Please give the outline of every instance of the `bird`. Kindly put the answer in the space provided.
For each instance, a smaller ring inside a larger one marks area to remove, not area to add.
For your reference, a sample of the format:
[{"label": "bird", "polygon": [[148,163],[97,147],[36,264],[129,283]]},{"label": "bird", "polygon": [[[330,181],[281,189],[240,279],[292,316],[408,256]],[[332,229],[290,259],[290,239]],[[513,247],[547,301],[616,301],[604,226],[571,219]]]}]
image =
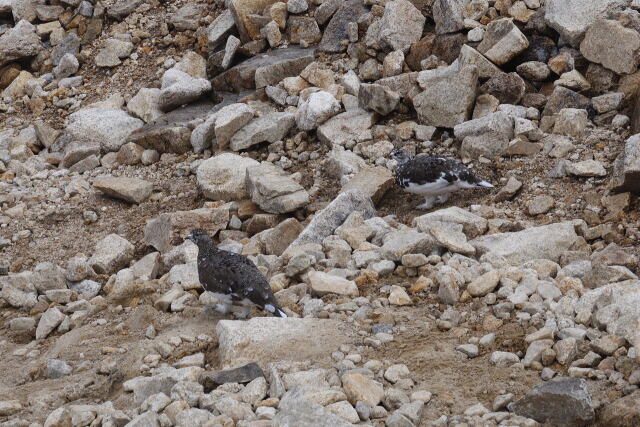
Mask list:
[{"label": "bird", "polygon": [[451,193],[461,189],[476,188],[495,188],[492,184],[476,177],[472,171],[455,159],[424,154],[413,156],[403,149],[399,148],[390,152],[391,159],[397,161],[394,173],[397,184],[407,192],[420,195],[425,197],[425,202],[417,206],[418,209],[430,209],[437,205],[447,201]]},{"label": "bird", "polygon": [[215,310],[223,314],[227,314],[233,310],[234,303],[242,306],[241,310],[235,314],[239,318],[246,318],[254,305],[281,318],[287,318],[286,314],[277,303],[268,281],[250,259],[243,255],[219,249],[213,242],[207,232],[201,229],[194,229],[185,237],[198,246],[197,264],[199,280],[204,289],[215,294],[220,303],[214,306]]}]

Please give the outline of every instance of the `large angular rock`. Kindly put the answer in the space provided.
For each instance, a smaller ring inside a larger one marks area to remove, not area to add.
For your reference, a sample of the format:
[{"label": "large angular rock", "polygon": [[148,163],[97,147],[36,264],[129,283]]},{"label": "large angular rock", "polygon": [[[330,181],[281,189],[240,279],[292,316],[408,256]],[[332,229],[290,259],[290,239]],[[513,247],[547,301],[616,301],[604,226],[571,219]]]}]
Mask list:
[{"label": "large angular rock", "polygon": [[229,220],[229,207],[224,205],[223,206],[210,208],[206,207],[189,211],[180,211],[169,213],[164,213],[152,219],[147,221],[144,232],[144,243],[155,248],[161,252],[165,252],[171,249],[173,244],[177,243],[179,239],[183,239],[192,230],[196,228],[204,229],[212,238],[220,229],[225,229]]},{"label": "large angular rock", "polygon": [[89,263],[98,274],[111,274],[127,266],[133,257],[135,248],[131,243],[122,237],[116,234],[110,234],[99,241],[96,245],[93,256],[89,259]]},{"label": "large angular rock", "polygon": [[189,4],[189,3],[177,9],[177,10],[170,15],[170,21],[174,28],[179,31],[192,30],[194,31],[198,29],[200,18],[206,6],[202,4]]},{"label": "large angular rock", "polygon": [[99,50],[95,58],[95,62],[98,67],[114,67],[121,64],[121,59],[127,58],[130,55],[134,48],[133,43],[114,38],[105,39],[102,49]]},{"label": "large angular rock", "polygon": [[436,26],[436,33],[439,34],[455,33],[464,29],[463,2],[460,0],[437,0],[432,4],[433,16]]},{"label": "large angular rock", "polygon": [[312,402],[304,398],[304,391],[297,387],[285,393],[279,405],[279,411],[273,419],[273,424],[280,426],[303,426],[326,427],[346,427],[354,425],[340,417],[316,402]]},{"label": "large angular rock", "polygon": [[227,146],[232,136],[249,122],[254,116],[254,111],[248,105],[241,103],[234,103],[220,109],[216,114],[214,130],[218,148],[223,148]]},{"label": "large angular rock", "polygon": [[124,390],[128,392],[133,392],[134,401],[139,405],[153,395],[160,393],[170,396],[172,388],[179,382],[197,382],[204,369],[200,367],[188,367],[177,369],[167,366],[156,369],[153,376],[142,376],[133,378],[123,383]]},{"label": "large angular rock", "polygon": [[[359,21],[362,16],[369,12],[364,5],[363,0],[348,0],[344,2],[335,2],[340,6],[334,14],[324,31],[323,36],[319,45],[318,49],[325,52],[334,53],[342,52],[346,49],[346,45],[342,42],[349,39],[348,32],[348,27],[350,23]],[[319,14],[316,11],[316,20]]]},{"label": "large angular rock", "polygon": [[261,38],[260,28],[250,15],[260,15],[272,5],[279,0],[231,0],[225,4],[231,12],[235,21],[235,25],[244,43]]},{"label": "large angular rock", "polygon": [[64,148],[62,166],[68,168],[82,160],[93,155],[99,155],[101,150],[100,144],[96,141],[73,141]]},{"label": "large angular rock", "polygon": [[497,137],[509,140],[513,138],[513,129],[514,123],[513,118],[504,112],[499,111],[477,119],[471,120],[460,124],[454,127],[454,134],[457,139],[462,140],[468,137],[475,137],[489,134],[493,139]]},{"label": "large angular rock", "polygon": [[480,87],[480,89],[484,94],[488,94],[493,96],[499,100],[501,104],[508,104],[515,105],[519,104],[526,90],[526,86],[524,80],[515,72],[513,73],[501,73],[491,78]]},{"label": "large angular rock", "polygon": [[300,208],[309,203],[309,195],[303,187],[295,181],[290,178],[283,170],[269,163],[264,163],[256,166],[249,166],[246,170],[246,184],[247,190],[253,202],[266,212],[277,214],[288,213]]},{"label": "large angular rock", "polygon": [[227,38],[231,33],[235,27],[235,23],[233,15],[231,11],[227,9],[216,18],[207,28],[207,48],[210,53],[213,53]]},{"label": "large angular rock", "polygon": [[207,117],[218,106],[208,102],[201,102],[174,110],[148,123],[142,127],[131,133],[127,139],[127,142],[133,142],[146,149],[152,149],[161,153],[172,152],[181,154],[190,151],[192,148],[190,139],[193,127],[195,127],[195,123]]},{"label": "large angular rock", "polygon": [[337,115],[331,118],[318,128],[317,134],[320,141],[328,145],[344,145],[350,141],[357,141],[361,134],[372,128],[374,122],[373,113],[369,113],[364,110],[358,109],[345,112]]},{"label": "large angular rock", "polygon": [[308,44],[306,45],[314,44],[320,41],[322,37],[322,34],[315,19],[310,17],[298,16],[292,16],[288,18],[287,27],[287,35],[291,44],[301,44],[301,42]]},{"label": "large angular rock", "polygon": [[365,167],[353,176],[346,184],[342,186],[341,192],[353,190],[358,190],[370,197],[374,204],[378,204],[382,199],[387,191],[393,187],[395,179],[392,173],[388,168],[382,167]]},{"label": "large angular rock", "polygon": [[66,316],[57,307],[53,307],[44,312],[40,320],[36,329],[36,339],[44,339],[63,321]]},{"label": "large angular rock", "polygon": [[381,46],[391,50],[401,50],[406,53],[412,44],[418,41],[421,37],[426,19],[422,14],[412,3],[407,0],[394,0],[386,4],[384,13],[379,25],[377,37]]},{"label": "large angular rock", "polygon": [[260,163],[250,158],[241,156],[231,153],[222,153],[202,162],[197,171],[197,181],[205,197],[214,200],[223,200],[227,201],[236,200],[242,200],[248,198],[248,194],[246,184],[246,171],[248,167],[256,166]]},{"label": "large angular rock", "polygon": [[195,78],[188,74],[175,68],[173,68],[165,72],[162,81],[162,85],[160,95],[158,100],[158,104],[161,110],[166,111],[172,110],[181,105],[190,103],[196,100],[206,93],[211,90],[211,84],[208,80],[201,78]]},{"label": "large angular rock", "polygon": [[264,142],[275,142],[283,139],[295,123],[295,114],[284,112],[273,112],[256,118],[234,134],[230,141],[230,146],[231,150],[236,151],[244,150],[254,145]]},{"label": "large angular rock", "polygon": [[618,399],[604,406],[599,415],[599,419],[604,426],[628,427],[635,426],[640,424],[640,391],[636,391],[629,395]]},{"label": "large angular rock", "polygon": [[544,116],[553,115],[559,113],[562,109],[567,108],[585,109],[587,110],[591,108],[591,100],[587,97],[577,92],[571,90],[562,86],[557,86],[548,99],[542,114]]},{"label": "large angular rock", "polygon": [[127,110],[147,123],[151,122],[164,114],[160,108],[159,101],[161,90],[157,88],[141,88],[135,96],[128,101],[127,106]]},{"label": "large angular rock", "polygon": [[301,98],[298,105],[298,110],[296,114],[296,121],[298,129],[305,131],[309,131],[315,129],[326,121],[340,112],[341,106],[334,96],[328,92],[324,91],[313,92],[306,100]]},{"label": "large angular rock", "polygon": [[509,18],[502,18],[504,19],[494,20],[488,25],[482,42],[478,45],[477,50],[494,63],[498,65],[504,65],[529,46],[529,42],[527,38]]},{"label": "large angular rock", "polygon": [[35,56],[41,51],[43,47],[41,43],[40,38],[36,33],[36,28],[26,20],[22,20],[13,27],[0,36],[0,67],[10,62]]},{"label": "large angular rock", "polygon": [[578,48],[588,28],[599,18],[605,18],[607,9],[608,10],[617,4],[622,4],[621,0],[603,0],[595,2],[590,0],[548,0],[545,6],[545,14],[544,18],[547,25],[554,29],[568,42],[574,47]]},{"label": "large angular rock", "polygon": [[453,68],[444,72],[437,70],[420,73],[419,82],[425,90],[413,98],[413,103],[417,113],[419,122],[426,125],[451,128],[466,121],[470,118],[477,93],[478,73],[476,66],[467,66],[458,71]]},{"label": "large angular rock", "polygon": [[332,294],[354,296],[354,297],[359,295],[359,291],[355,282],[341,277],[317,271],[309,272],[309,282],[313,291],[319,295]]},{"label": "large angular rock", "polygon": [[296,76],[308,65],[314,60],[314,49],[308,48],[289,47],[284,49],[275,49],[263,54],[257,55],[235,66],[211,79],[213,89],[221,91],[239,91],[276,85],[286,77]]},{"label": "large angular rock", "polygon": [[640,62],[640,34],[635,30],[627,28],[617,21],[611,20],[599,20],[590,26],[585,35],[584,39],[580,45],[580,51],[588,61],[600,64],[609,69],[619,74],[630,74],[636,71]]},{"label": "large angular rock", "polygon": [[502,256],[513,265],[520,265],[532,259],[547,259],[557,262],[562,254],[570,248],[579,240],[575,230],[576,225],[572,222],[562,222],[548,225],[530,228],[522,231],[507,233],[500,233],[479,237],[469,242],[476,248],[479,255],[486,253],[491,253]]},{"label": "large angular rock", "polygon": [[107,8],[107,15],[117,20],[122,20],[130,14],[139,6],[145,1],[143,0],[117,0],[113,5]]},{"label": "large angular rock", "polygon": [[459,224],[463,226],[463,230],[466,235],[471,238],[476,237],[485,233],[488,227],[488,222],[485,218],[478,216],[458,207],[448,207],[450,208],[440,209],[418,217],[414,218],[413,224],[422,232],[427,232],[431,225],[443,222],[448,223]]},{"label": "large angular rock", "polygon": [[81,109],[68,117],[68,123],[65,129],[65,134],[60,138],[69,141],[79,140],[82,141],[91,141],[100,143],[101,149],[104,152],[118,151],[132,132],[142,127],[144,123],[140,120],[129,115],[125,111],[95,108]]},{"label": "large angular rock", "polygon": [[596,327],[607,331],[607,333],[625,338],[630,343],[634,345],[640,345],[640,334],[637,328],[640,317],[640,280],[629,280],[623,282],[607,284],[583,294],[575,309],[578,318],[591,319]]},{"label": "large angular rock", "polygon": [[388,233],[384,236],[381,251],[385,254],[385,258],[394,261],[400,261],[403,255],[408,254],[415,254],[420,253],[429,255],[436,245],[432,236],[428,234],[415,232],[414,230],[400,230]]},{"label": "large angular rock", "polygon": [[101,178],[97,179],[93,182],[93,186],[105,194],[112,197],[123,200],[130,203],[137,204],[141,203],[149,197],[153,190],[153,183],[138,178],[118,177],[111,177],[109,178]]},{"label": "large angular rock", "polygon": [[640,134],[636,134],[628,138],[625,142],[625,146],[623,152],[619,155],[614,164],[613,178],[612,182],[615,190],[620,191],[629,191],[637,194],[640,193]]},{"label": "large angular rock", "polygon": [[36,305],[37,301],[37,290],[34,284],[33,275],[31,272],[28,271],[6,276],[0,276],[0,297],[11,306],[16,308],[29,309]]},{"label": "large angular rock", "polygon": [[505,73],[502,70],[473,48],[466,44],[461,47],[460,53],[457,59],[454,63],[460,68],[470,65],[476,66],[478,70],[478,76],[480,80],[494,78]]},{"label": "large angular rock", "polygon": [[328,205],[323,209],[317,212],[309,224],[294,242],[293,241],[287,250],[309,243],[321,243],[325,238],[334,233],[337,228],[344,223],[344,222],[351,213],[356,211],[361,212],[364,218],[368,219],[374,216],[376,211],[370,198],[358,190],[354,189],[341,193]]},{"label": "large angular rock", "polygon": [[519,415],[536,420],[541,423],[547,423],[551,425],[576,426],[582,426],[591,425],[595,417],[590,393],[586,381],[576,378],[562,378],[543,383],[535,387],[523,398],[509,405],[509,410]]},{"label": "large angular rock", "polygon": [[360,108],[367,110],[372,110],[382,115],[386,115],[392,112],[398,104],[400,100],[400,95],[397,93],[379,84],[363,84],[360,85],[360,89],[358,93],[358,99]]},{"label": "large angular rock", "polygon": [[218,336],[220,365],[225,369],[239,366],[252,362],[257,362],[264,370],[268,363],[283,360],[297,360],[301,361],[312,360],[319,361],[326,358],[341,345],[353,342],[353,332],[347,324],[334,320],[324,320],[313,318],[292,318],[258,317],[246,321],[226,320],[219,321],[215,330]]}]

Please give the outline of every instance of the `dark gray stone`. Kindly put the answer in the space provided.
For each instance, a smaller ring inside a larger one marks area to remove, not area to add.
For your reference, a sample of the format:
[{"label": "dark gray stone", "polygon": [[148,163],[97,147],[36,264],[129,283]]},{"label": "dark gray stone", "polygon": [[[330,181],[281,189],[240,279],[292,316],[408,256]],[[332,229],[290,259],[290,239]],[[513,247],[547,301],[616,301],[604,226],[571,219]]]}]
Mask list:
[{"label": "dark gray stone", "polygon": [[206,372],[202,374],[199,381],[204,387],[205,392],[207,393],[221,385],[227,383],[235,383],[246,384],[257,378],[266,376],[258,364],[253,362],[234,369],[215,372]]},{"label": "dark gray stone", "polygon": [[285,49],[276,49],[253,57],[212,78],[211,81],[213,89],[223,91],[233,90],[237,91],[265,87],[269,85],[275,85],[286,77],[297,75],[310,63],[314,60],[314,49],[308,48],[289,47]]},{"label": "dark gray stone", "polygon": [[68,53],[73,54],[74,56],[78,54],[81,42],[79,37],[73,32],[69,32],[62,40],[59,44],[55,46],[51,54],[51,61],[55,67],[57,66],[64,55]]},{"label": "dark gray stone", "polygon": [[319,45],[318,49],[325,52],[336,53],[345,51],[347,46],[343,44],[343,40],[348,40],[348,25],[352,22],[358,22],[362,16],[368,12],[362,0],[348,0],[335,12],[331,20],[325,29],[322,39]]},{"label": "dark gray stone", "polygon": [[537,385],[525,397],[509,405],[509,410],[519,415],[531,418],[541,423],[546,423],[556,426],[584,426],[591,425],[595,417],[590,394],[586,383],[583,379],[571,378],[562,378]]},{"label": "dark gray stone", "polygon": [[120,0],[115,2],[115,4],[107,9],[107,14],[108,16],[117,20],[122,20],[130,14],[140,5],[145,2],[142,0]]},{"label": "dark gray stone", "polygon": [[568,108],[585,109],[588,111],[593,111],[591,100],[587,97],[562,86],[557,86],[549,98],[543,111],[543,116],[547,116],[557,114],[561,109]]},{"label": "dark gray stone", "polygon": [[222,103],[215,105],[210,102],[203,101],[198,103],[183,107],[170,112],[148,123],[139,129],[135,131],[127,138],[127,142],[133,142],[141,146],[146,149],[154,149],[161,153],[167,152],[184,153],[191,150],[190,136],[192,131],[189,124],[195,120],[205,118],[211,113],[214,108],[221,106]]}]

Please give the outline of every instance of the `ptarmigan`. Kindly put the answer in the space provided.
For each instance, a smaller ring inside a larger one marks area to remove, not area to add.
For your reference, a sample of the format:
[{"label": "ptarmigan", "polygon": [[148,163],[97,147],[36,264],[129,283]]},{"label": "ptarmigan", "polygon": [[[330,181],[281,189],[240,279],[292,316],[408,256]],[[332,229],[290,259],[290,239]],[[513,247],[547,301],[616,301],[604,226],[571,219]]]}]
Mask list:
[{"label": "ptarmigan", "polygon": [[461,189],[474,188],[493,188],[494,186],[488,182],[478,178],[465,166],[456,160],[442,157],[423,154],[413,157],[405,149],[394,149],[389,156],[398,163],[394,172],[398,184],[407,192],[420,195],[425,197],[425,202],[416,208],[421,209],[431,209],[434,205],[446,202],[450,194]]},{"label": "ptarmigan", "polygon": [[228,313],[233,310],[233,303],[241,305],[242,309],[235,315],[240,318],[247,318],[253,304],[279,317],[287,317],[283,310],[279,307],[267,280],[253,263],[245,256],[217,248],[210,237],[204,230],[194,229],[186,238],[196,244],[199,249],[197,261],[199,280],[205,290],[214,293],[220,302],[213,308],[224,314]]}]

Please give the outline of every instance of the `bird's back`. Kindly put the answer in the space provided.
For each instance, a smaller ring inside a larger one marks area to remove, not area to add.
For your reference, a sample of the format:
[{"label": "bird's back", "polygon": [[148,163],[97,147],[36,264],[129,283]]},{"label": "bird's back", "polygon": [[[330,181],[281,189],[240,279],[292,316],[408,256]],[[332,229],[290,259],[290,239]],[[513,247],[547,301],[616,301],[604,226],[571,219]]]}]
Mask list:
[{"label": "bird's back", "polygon": [[473,184],[481,181],[465,166],[454,159],[430,155],[422,154],[415,157],[409,161],[399,166],[396,171],[396,178],[400,186],[404,188],[408,187],[410,183],[421,185],[438,181],[439,179],[443,179],[451,183],[458,181],[464,181]]},{"label": "bird's back", "polygon": [[206,289],[212,292],[230,295],[234,300],[239,301],[247,298],[256,304],[263,306],[274,298],[267,280],[253,263],[245,256],[211,247],[198,254],[198,269],[200,281]]}]

